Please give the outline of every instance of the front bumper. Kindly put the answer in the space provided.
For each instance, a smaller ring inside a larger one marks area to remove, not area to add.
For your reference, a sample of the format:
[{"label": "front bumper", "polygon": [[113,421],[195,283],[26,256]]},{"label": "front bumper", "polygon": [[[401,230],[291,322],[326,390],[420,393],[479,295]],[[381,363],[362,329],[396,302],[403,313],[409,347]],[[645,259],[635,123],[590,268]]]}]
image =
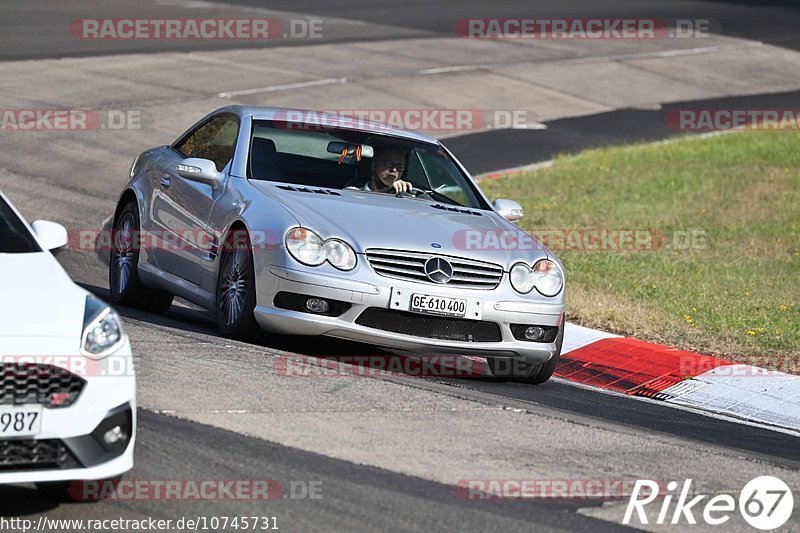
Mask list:
[{"label": "front bumper", "polygon": [[[516,297],[507,291],[454,288],[441,285],[422,284],[379,276],[370,272],[362,262],[360,275],[345,278],[340,273],[327,275],[323,271],[313,272],[283,267],[271,266],[258,273],[256,319],[263,329],[277,333],[305,335],[323,335],[409,351],[431,353],[447,353],[493,357],[514,358],[530,364],[539,364],[550,360],[560,350],[555,342],[537,342],[517,340],[512,333],[511,324],[526,324],[561,328],[563,321],[563,302],[548,303]],[[447,297],[480,300],[482,308],[480,321],[495,324],[499,327],[499,340],[490,342],[466,341],[426,337],[360,325],[355,321],[369,308],[392,309],[392,291],[408,294],[415,292]],[[350,308],[338,316],[324,316],[275,306],[275,296],[279,293],[301,294],[346,303]]]},{"label": "front bumper", "polygon": [[[127,341],[120,349],[97,364],[93,361],[83,364],[78,360],[81,356],[54,356],[53,365],[70,370],[82,377],[86,382],[77,400],[67,407],[43,407],[40,431],[34,436],[0,439],[0,484],[57,481],[106,479],[121,475],[132,469],[136,429],[136,400],[135,379],[130,346]],[[14,466],[11,457],[24,458],[25,449],[34,448],[57,449],[60,458],[54,465],[50,462],[38,467],[34,462]],[[127,430],[128,438],[112,446],[103,444],[103,433],[117,424]],[[28,353],[47,353],[33,347],[35,343],[28,342],[24,344]],[[63,365],[64,357],[75,360]],[[77,368],[86,369],[84,375]],[[52,339],[48,339],[50,346],[52,350]]]}]

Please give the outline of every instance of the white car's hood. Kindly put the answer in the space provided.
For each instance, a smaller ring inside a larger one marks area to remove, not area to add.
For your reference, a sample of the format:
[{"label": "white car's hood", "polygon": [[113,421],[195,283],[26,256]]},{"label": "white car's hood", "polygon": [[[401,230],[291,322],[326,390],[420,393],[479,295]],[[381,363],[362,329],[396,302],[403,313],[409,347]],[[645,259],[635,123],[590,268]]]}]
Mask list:
[{"label": "white car's hood", "polygon": [[5,352],[2,337],[66,337],[75,339],[75,350],[78,351],[82,332],[83,317],[87,292],[73,283],[57,261],[47,252],[35,253],[0,253],[0,353]]}]

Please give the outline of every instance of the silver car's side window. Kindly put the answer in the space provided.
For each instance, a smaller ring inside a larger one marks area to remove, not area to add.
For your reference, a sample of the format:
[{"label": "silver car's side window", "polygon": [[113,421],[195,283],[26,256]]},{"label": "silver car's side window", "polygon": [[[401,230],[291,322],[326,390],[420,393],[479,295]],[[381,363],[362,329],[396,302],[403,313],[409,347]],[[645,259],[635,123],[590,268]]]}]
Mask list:
[{"label": "silver car's side window", "polygon": [[187,157],[196,157],[210,160],[214,162],[217,170],[221,171],[233,157],[239,126],[238,120],[232,116],[219,116],[210,120],[196,130],[177,147]]}]

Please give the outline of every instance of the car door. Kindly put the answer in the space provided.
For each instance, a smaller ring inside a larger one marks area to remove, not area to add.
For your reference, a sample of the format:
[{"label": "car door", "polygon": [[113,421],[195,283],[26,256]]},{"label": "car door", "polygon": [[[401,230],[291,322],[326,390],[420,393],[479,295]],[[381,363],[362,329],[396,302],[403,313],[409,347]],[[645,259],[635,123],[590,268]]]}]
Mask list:
[{"label": "car door", "polygon": [[178,141],[159,159],[159,183],[153,187],[152,214],[154,229],[160,245],[155,250],[157,264],[161,269],[196,285],[201,285],[201,263],[212,259],[218,245],[213,236],[208,230],[208,218],[213,204],[221,193],[221,189],[215,190],[212,185],[184,178],[177,173],[177,166],[185,158],[201,158],[213,161],[218,171],[227,171],[232,158],[238,132],[239,124],[237,116],[225,114],[214,116]]}]

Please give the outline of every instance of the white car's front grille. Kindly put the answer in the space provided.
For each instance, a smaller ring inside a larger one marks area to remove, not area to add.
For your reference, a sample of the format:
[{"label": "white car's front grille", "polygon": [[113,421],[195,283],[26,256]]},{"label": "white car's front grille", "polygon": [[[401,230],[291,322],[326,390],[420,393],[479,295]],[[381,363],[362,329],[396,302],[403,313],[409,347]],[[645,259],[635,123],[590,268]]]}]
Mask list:
[{"label": "white car's front grille", "polygon": [[380,275],[392,278],[404,279],[435,284],[425,273],[425,264],[430,258],[438,257],[447,261],[452,266],[452,275],[446,285],[479,289],[495,289],[502,278],[503,270],[501,266],[490,263],[463,258],[427,253],[380,249],[367,249],[366,254],[369,265]]}]

